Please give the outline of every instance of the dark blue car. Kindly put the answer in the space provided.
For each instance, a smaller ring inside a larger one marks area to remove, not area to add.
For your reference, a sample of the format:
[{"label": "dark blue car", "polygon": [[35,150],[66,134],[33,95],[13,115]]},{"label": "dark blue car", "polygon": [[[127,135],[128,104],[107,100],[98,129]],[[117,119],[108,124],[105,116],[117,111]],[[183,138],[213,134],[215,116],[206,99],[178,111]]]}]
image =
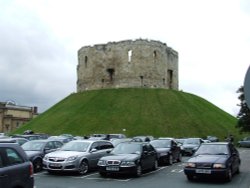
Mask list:
[{"label": "dark blue car", "polygon": [[192,180],[199,177],[211,177],[222,178],[227,181],[231,181],[233,174],[239,173],[240,165],[241,161],[240,158],[239,153],[232,143],[228,142],[213,142],[211,143],[203,143],[198,149],[192,157],[185,163],[184,172],[188,180]]}]

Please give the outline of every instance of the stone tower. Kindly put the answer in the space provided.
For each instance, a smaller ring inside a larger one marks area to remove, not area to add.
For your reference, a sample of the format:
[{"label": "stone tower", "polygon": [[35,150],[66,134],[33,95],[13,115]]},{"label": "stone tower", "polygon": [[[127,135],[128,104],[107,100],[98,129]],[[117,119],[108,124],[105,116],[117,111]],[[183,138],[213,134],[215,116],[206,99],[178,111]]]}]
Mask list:
[{"label": "stone tower", "polygon": [[138,39],[137,41],[129,40],[117,42],[113,42],[91,46],[82,47],[78,52],[77,81],[77,92],[81,92],[86,90],[90,90],[106,88],[129,88],[133,87],[162,88],[178,90],[178,52],[177,52],[169,47],[164,43],[158,41]]}]

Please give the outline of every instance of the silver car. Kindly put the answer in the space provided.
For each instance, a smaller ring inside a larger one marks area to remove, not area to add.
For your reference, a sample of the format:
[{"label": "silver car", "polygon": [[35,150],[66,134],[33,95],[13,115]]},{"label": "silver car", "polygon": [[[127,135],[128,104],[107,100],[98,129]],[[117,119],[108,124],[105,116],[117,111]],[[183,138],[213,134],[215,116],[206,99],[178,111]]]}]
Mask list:
[{"label": "silver car", "polygon": [[100,158],[107,155],[109,150],[110,152],[113,148],[113,146],[111,142],[102,140],[75,140],[65,144],[59,151],[52,152],[46,155],[43,159],[43,168],[47,170],[49,172],[62,171],[77,172],[82,175],[88,172],[90,169],[97,168],[97,163]]}]

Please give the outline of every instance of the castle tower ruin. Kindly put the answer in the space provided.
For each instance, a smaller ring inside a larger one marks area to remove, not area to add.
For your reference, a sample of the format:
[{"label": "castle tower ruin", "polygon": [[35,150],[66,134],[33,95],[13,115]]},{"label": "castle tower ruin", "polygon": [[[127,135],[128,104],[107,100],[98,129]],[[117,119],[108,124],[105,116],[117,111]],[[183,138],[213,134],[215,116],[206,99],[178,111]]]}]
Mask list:
[{"label": "castle tower ruin", "polygon": [[128,88],[135,87],[162,88],[178,90],[178,52],[169,47],[164,43],[157,41],[139,39],[134,41],[130,40],[109,43],[82,47],[78,52],[77,81],[77,92],[81,92],[86,90],[90,90],[106,88]]}]

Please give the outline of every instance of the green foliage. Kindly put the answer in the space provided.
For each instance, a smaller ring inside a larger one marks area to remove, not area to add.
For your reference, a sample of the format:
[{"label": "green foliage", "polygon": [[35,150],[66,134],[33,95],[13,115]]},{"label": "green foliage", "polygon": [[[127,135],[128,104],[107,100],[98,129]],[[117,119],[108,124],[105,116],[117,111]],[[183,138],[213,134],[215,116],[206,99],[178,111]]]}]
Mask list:
[{"label": "green foliage", "polygon": [[204,137],[208,135],[214,135],[222,139],[229,134],[237,132],[235,126],[237,119],[231,115],[223,111],[209,102],[197,96],[187,93],[179,91],[162,89],[149,89],[131,88],[129,89],[105,89],[72,94],[64,99],[36,118],[25,125],[18,129],[15,133],[21,133],[25,130],[30,129],[36,132],[42,132],[54,135],[65,133],[69,133],[75,135],[87,135],[95,133],[124,133],[128,136],[145,135],[177,137],[192,137],[190,136]]},{"label": "green foliage", "polygon": [[237,93],[239,93],[239,95],[238,99],[240,100],[240,105],[239,103],[240,109],[240,110],[237,116],[238,120],[236,127],[240,129],[240,132],[250,132],[250,110],[247,105],[244,94],[244,89],[242,85],[238,90]]}]

